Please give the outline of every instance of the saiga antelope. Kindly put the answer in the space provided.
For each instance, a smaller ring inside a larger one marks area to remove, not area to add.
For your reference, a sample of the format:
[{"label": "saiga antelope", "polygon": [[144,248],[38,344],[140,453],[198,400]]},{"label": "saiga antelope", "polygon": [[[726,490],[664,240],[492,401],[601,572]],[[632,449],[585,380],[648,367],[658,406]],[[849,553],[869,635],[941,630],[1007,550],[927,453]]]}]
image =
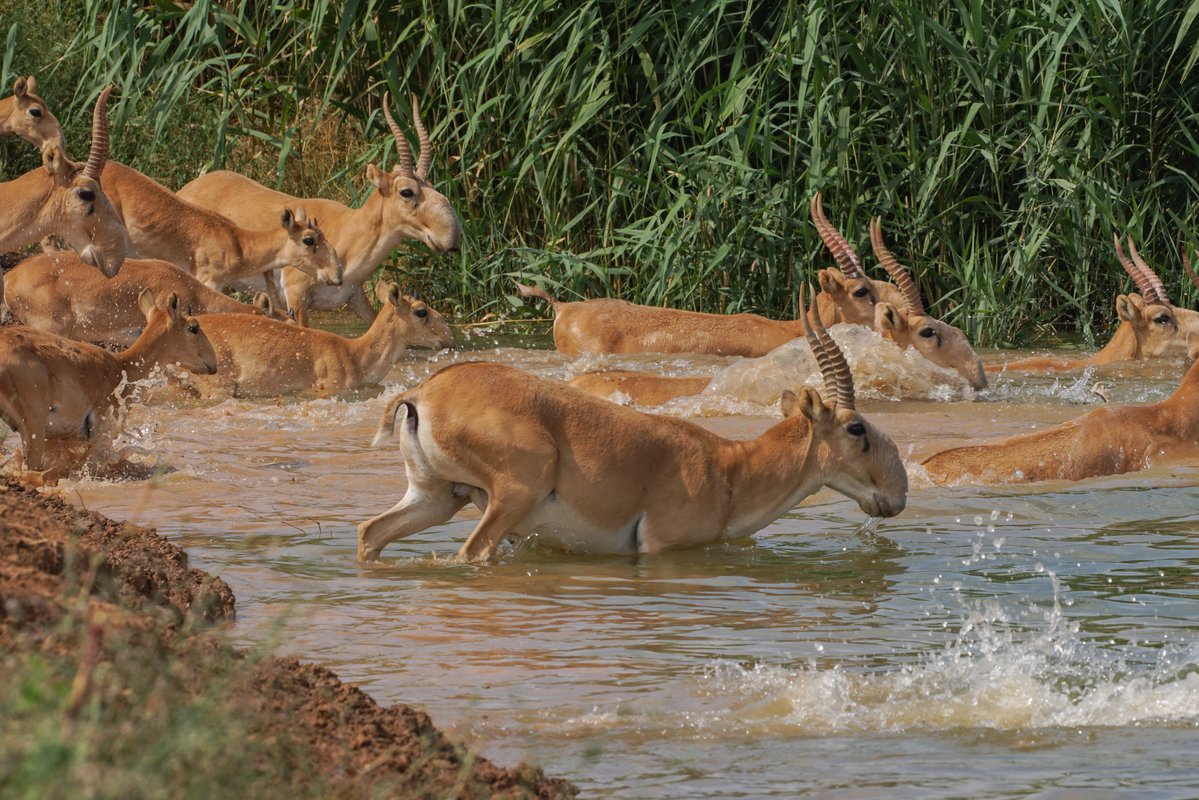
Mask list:
[{"label": "saiga antelope", "polygon": [[219,373],[214,381],[225,386],[231,383],[235,396],[273,396],[302,392],[334,394],[381,382],[409,344],[439,349],[452,346],[453,336],[443,317],[424,302],[401,294],[397,284],[381,281],[376,286],[376,294],[383,306],[366,333],[351,340],[326,331],[240,314],[211,314],[203,317],[203,325],[216,350]]},{"label": "saiga antelope", "polygon": [[150,288],[157,297],[175,292],[181,307],[191,315],[218,313],[271,315],[271,305],[262,292],[253,304],[245,304],[209,288],[167,261],[127,259],[117,277],[105,278],[69,251],[30,256],[6,274],[3,297],[13,316],[19,323],[78,341],[104,342],[127,346],[139,336],[145,322],[139,303],[142,289]]},{"label": "saiga antelope", "polygon": [[267,221],[257,228],[241,227],[222,214],[189,203],[149,177],[125,165],[110,161],[104,169],[103,180],[113,204],[121,214],[129,231],[132,257],[165,260],[193,275],[210,288],[220,291],[240,280],[270,272],[290,263],[316,278],[336,285],[342,281],[342,263],[338,254],[326,239],[315,218],[309,219],[304,208],[272,203],[266,210]]},{"label": "saiga antelope", "polygon": [[374,560],[388,543],[446,521],[470,500],[483,510],[483,516],[459,552],[460,559],[491,559],[501,541],[513,534],[534,534],[552,547],[587,553],[649,553],[749,536],[825,485],[847,495],[872,517],[900,514],[906,502],[907,477],[894,442],[855,411],[852,378],[843,355],[820,324],[813,299],[808,337],[825,377],[828,405],[809,387],[782,395],[783,420],[752,441],[730,441],[686,420],[649,415],[594,398],[561,383],[545,380],[504,364],[462,363],[439,371],[416,389],[393,398],[385,409],[375,441],[377,447],[392,434],[398,416],[408,483],[406,495],[394,508],[357,526],[359,559]]},{"label": "saiga antelope", "polygon": [[936,483],[1017,483],[1048,480],[1077,480],[1144,469],[1156,460],[1194,451],[1199,445],[1199,364],[1198,360],[1186,373],[1179,386],[1168,398],[1156,404],[1101,407],[1078,418],[1043,430],[990,443],[948,449],[926,459],[922,466]]},{"label": "saiga antelope", "polygon": [[347,303],[363,320],[372,321],[374,313],[362,285],[403,239],[417,239],[436,252],[457,251],[461,237],[461,225],[449,201],[431,186],[427,178],[432,158],[432,146],[413,95],[413,118],[421,148],[415,166],[407,139],[391,115],[388,95],[384,99],[383,110],[397,147],[399,164],[389,173],[369,163],[365,176],[374,188],[360,207],[352,209],[336,201],[318,198],[296,198],[267,188],[237,173],[222,170],[200,176],[179,190],[180,196],[196,204],[219,211],[244,226],[262,226],[268,222],[267,209],[284,204],[301,204],[323,221],[323,230],[345,265],[344,280],[340,287],[320,286],[308,276],[291,268],[283,270],[282,279],[287,305],[301,325],[308,325],[308,308],[333,310]]},{"label": "saiga antelope", "polygon": [[[144,290],[138,300],[146,320],[144,332],[130,348],[115,354],[89,344],[76,342],[23,326],[0,327],[0,417],[18,432],[23,442],[25,469],[42,473],[41,480],[50,483],[82,464],[100,438],[115,435],[119,419],[116,413],[123,398],[117,397],[119,387],[144,379],[160,364],[176,364],[191,371],[211,374],[216,368],[215,352],[195,318],[184,315],[174,294],[159,308],[150,289]],[[49,439],[85,446],[69,463],[47,463],[45,456]]]},{"label": "saiga antelope", "polygon": [[17,78],[14,84],[12,96],[0,98],[0,134],[13,134],[19,136],[40,149],[47,144],[54,144],[62,154],[68,151],[58,119],[48,108],[43,99],[35,93],[36,79],[32,76]]},{"label": "saiga antelope", "polygon": [[98,267],[105,275],[112,276],[117,273],[128,252],[128,232],[121,217],[101,187],[101,175],[106,165],[109,145],[106,111],[111,86],[98,97],[93,112],[93,135],[88,159],[85,164],[74,163],[57,144],[51,142],[42,146],[43,168],[35,169],[14,180],[0,183],[0,253],[11,251],[39,241],[50,235],[57,235],[88,263]]},{"label": "saiga antelope", "polygon": [[[1033,357],[1005,363],[988,365],[987,372],[1020,371],[1059,371],[1111,364],[1121,361],[1179,357],[1186,357],[1192,342],[1199,341],[1199,312],[1176,307],[1170,300],[1163,284],[1157,274],[1141,257],[1131,236],[1128,237],[1129,256],[1125,253],[1116,234],[1113,238],[1118,261],[1134,282],[1140,294],[1118,295],[1115,302],[1117,316],[1121,321],[1111,339],[1099,352],[1085,358],[1067,359],[1047,357]],[[1183,252],[1184,266],[1191,275],[1189,260]]]}]

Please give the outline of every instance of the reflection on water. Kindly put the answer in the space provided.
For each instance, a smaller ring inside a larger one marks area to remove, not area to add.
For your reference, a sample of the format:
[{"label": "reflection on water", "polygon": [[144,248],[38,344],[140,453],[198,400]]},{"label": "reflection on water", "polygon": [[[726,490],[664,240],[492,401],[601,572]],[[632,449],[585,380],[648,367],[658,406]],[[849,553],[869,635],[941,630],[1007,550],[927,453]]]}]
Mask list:
[{"label": "reflection on water", "polygon": [[[414,350],[392,373],[389,387],[331,400],[183,403],[131,410],[129,438],[175,470],[152,482],[116,484],[83,479],[60,490],[94,508],[154,525],[188,549],[195,564],[224,576],[239,597],[239,618],[230,635],[246,645],[277,640],[279,649],[325,663],[384,702],[403,701],[426,707],[437,722],[506,764],[527,758],[603,797],[792,797],[798,795],[937,797],[1077,796],[1128,785],[1158,797],[1194,796],[1199,718],[1199,554],[1199,468],[1189,463],[1083,482],[1006,487],[933,489],[914,472],[908,510],[869,532],[855,503],[825,490],[748,541],[658,556],[589,558],[546,552],[531,542],[509,547],[494,565],[462,565],[449,560],[478,518],[471,508],[445,526],[396,542],[377,566],[356,564],[355,523],[392,505],[404,489],[402,460],[395,448],[367,449],[386,396],[454,360],[484,357],[514,363],[555,379],[610,366],[681,375],[726,375],[731,389],[701,406],[669,405],[664,413],[703,415],[702,424],[733,438],[756,435],[778,417],[771,398],[741,389],[786,383],[801,354],[755,364],[737,390],[735,359],[650,356],[565,358],[551,351],[514,348],[485,331],[464,350],[432,356]],[[954,391],[935,402],[926,391],[866,393],[862,411],[894,437],[909,465],[941,447],[1044,427],[1087,411],[1095,381],[1107,382],[1113,402],[1153,402],[1167,395],[1184,372],[1181,363],[1052,375],[996,374],[985,392]],[[878,343],[862,342],[863,364]]]}]

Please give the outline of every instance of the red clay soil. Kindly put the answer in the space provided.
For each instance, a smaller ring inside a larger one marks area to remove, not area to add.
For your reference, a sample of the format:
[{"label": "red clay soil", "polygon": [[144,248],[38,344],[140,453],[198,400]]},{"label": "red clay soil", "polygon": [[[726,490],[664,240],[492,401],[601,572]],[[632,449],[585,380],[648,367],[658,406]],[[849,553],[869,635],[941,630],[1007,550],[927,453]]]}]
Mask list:
[{"label": "red clay soil", "polygon": [[[72,508],[56,498],[27,489],[0,478],[0,648],[51,642],[50,629],[67,612],[69,600],[89,588],[92,606],[112,606],[139,628],[154,634],[163,649],[185,659],[196,652],[197,640],[191,630],[234,615],[234,597],[226,582],[189,566],[186,552],[153,531]],[[341,796],[370,796],[381,788],[390,796],[485,798],[567,798],[576,796],[576,787],[563,780],[546,778],[539,769],[522,764],[515,769],[496,766],[438,732],[427,714],[402,704],[384,708],[359,689],[343,683],[330,670],[286,658],[249,659],[205,632],[200,646],[245,676],[231,689],[254,721],[255,736],[287,735],[308,751],[303,755]],[[175,648],[181,626],[188,626],[187,644]]]}]

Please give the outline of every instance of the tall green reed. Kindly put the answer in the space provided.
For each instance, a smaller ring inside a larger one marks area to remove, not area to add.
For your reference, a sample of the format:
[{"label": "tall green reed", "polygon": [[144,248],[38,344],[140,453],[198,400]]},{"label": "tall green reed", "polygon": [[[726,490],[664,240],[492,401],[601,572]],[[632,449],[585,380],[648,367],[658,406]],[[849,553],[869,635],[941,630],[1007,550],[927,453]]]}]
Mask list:
[{"label": "tall green reed", "polygon": [[[1052,332],[1097,336],[1112,325],[1112,296],[1130,288],[1111,255],[1111,233],[1131,233],[1181,301],[1195,303],[1196,291],[1182,284],[1177,245],[1195,240],[1196,185],[1196,5],[1160,0],[1071,4],[1033,0],[1004,5],[972,0],[901,0],[885,7],[824,0],[776,3],[724,0],[670,4],[527,0],[482,5],[451,0],[222,4],[62,2],[73,35],[57,61],[26,53],[37,68],[70,76],[72,124],[84,136],[87,104],[105,82],[116,82],[122,99],[113,112],[120,156],[177,187],[205,167],[234,168],[292,193],[361,198],[365,163],[395,160],[377,110],[384,92],[419,95],[437,147],[433,182],[455,203],[465,223],[466,247],[453,259],[405,247],[399,260],[408,280],[468,311],[512,309],[511,277],[536,278],[565,297],[606,295],[704,310],[792,313],[796,287],[830,262],[806,216],[809,197],[821,188],[831,218],[862,251],[871,214],[883,215],[892,249],[914,270],[933,310],[984,344],[1009,344]],[[331,155],[320,124],[342,118],[355,124]]]}]

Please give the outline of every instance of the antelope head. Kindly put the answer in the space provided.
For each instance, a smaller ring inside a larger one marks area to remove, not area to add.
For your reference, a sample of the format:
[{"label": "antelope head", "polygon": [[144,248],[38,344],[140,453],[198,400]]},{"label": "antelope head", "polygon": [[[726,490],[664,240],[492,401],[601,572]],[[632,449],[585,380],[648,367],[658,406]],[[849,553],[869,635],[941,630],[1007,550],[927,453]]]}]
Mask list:
[{"label": "antelope head", "polygon": [[328,241],[319,227],[316,218],[308,219],[303,207],[297,207],[294,212],[288,207],[284,207],[281,216],[281,223],[288,236],[288,241],[281,254],[289,257],[292,266],[324,283],[336,286],[342,285],[343,275],[343,264],[335,249]]},{"label": "antelope head", "polygon": [[1192,340],[1199,341],[1199,321],[1193,312],[1175,308],[1157,274],[1141,257],[1131,236],[1127,237],[1129,250],[1127,256],[1117,236],[1114,235],[1115,250],[1120,264],[1134,281],[1140,294],[1119,295],[1116,300],[1116,311],[1120,319],[1129,324],[1136,340],[1136,355],[1140,358],[1164,358],[1188,355],[1189,344]]},{"label": "antelope head", "polygon": [[391,172],[381,170],[373,164],[367,165],[367,178],[376,188],[385,201],[385,214],[390,227],[402,231],[405,236],[420,240],[433,250],[440,252],[454,252],[458,250],[461,237],[461,225],[455,212],[446,198],[432,187],[427,178],[432,156],[432,148],[428,133],[420,117],[418,100],[414,94],[412,102],[413,117],[420,148],[415,165],[406,137],[392,116],[389,108],[390,94],[384,96],[383,112],[396,143],[399,162]]},{"label": "antelope head", "polygon": [[19,136],[40,148],[49,143],[55,144],[61,151],[66,152],[65,140],[58,120],[48,109],[43,99],[35,93],[36,79],[32,76],[18,78],[14,85],[13,96],[0,100],[0,133],[8,132]]},{"label": "antelope head", "polygon": [[112,87],[107,87],[97,99],[93,114],[93,133],[88,162],[81,164],[71,161],[57,143],[49,142],[42,146],[43,164],[55,186],[53,207],[43,209],[49,219],[50,229],[79,254],[83,262],[96,266],[108,277],[116,276],[129,250],[128,232],[121,217],[101,189],[100,178],[107,159],[109,142],[106,109]]},{"label": "antelope head", "polygon": [[[801,412],[812,425],[812,451],[826,485],[856,501],[864,512],[871,516],[891,517],[899,514],[905,508],[908,485],[906,470],[892,439],[874,426],[856,411],[853,379],[846,358],[820,321],[813,292],[811,304],[802,319],[805,335],[822,373],[827,397],[834,398],[830,404],[823,401],[816,390],[805,386],[796,394],[790,391],[784,392],[781,402],[784,418]],[[801,285],[801,309],[803,302],[803,289]]]},{"label": "antelope head", "polygon": [[146,319],[146,325],[139,340],[152,343],[146,352],[140,354],[145,361],[161,364],[175,364],[191,372],[201,374],[215,374],[217,370],[217,359],[213,345],[201,329],[199,321],[194,317],[186,315],[180,310],[179,299],[176,293],[170,293],[162,305],[157,302],[152,290],[148,288],[141,292],[138,299],[139,307]]},{"label": "antelope head", "polygon": [[397,326],[397,334],[409,345],[416,345],[438,350],[452,347],[454,343],[452,332],[442,315],[417,298],[401,294],[399,286],[392,282],[380,281],[375,288],[376,297],[382,304],[384,311],[390,310],[396,316],[393,324]]},{"label": "antelope head", "polygon": [[876,217],[871,221],[871,242],[875,254],[898,288],[904,300],[903,309],[888,303],[878,303],[875,308],[875,328],[901,346],[913,348],[934,363],[958,372],[975,390],[986,389],[987,381],[982,362],[961,330],[928,315],[924,309],[918,288],[908,272],[886,246],[882,236],[881,220]]},{"label": "antelope head", "polygon": [[874,307],[879,300],[872,281],[865,274],[856,253],[841,233],[829,221],[823,211],[821,192],[817,192],[810,204],[810,215],[822,240],[837,261],[840,269],[822,269],[817,273],[820,287],[838,308],[845,322],[870,327],[875,324]]}]

